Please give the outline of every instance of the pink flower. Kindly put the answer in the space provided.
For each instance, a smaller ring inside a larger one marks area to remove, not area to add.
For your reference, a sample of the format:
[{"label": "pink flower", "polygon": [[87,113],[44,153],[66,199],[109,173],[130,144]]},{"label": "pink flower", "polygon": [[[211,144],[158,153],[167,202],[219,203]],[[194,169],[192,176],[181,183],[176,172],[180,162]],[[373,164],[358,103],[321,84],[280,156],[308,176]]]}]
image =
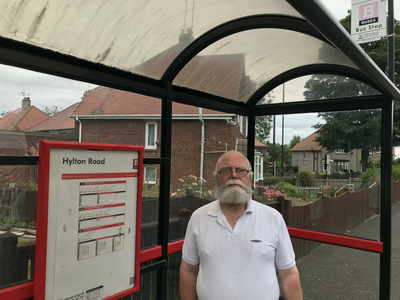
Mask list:
[{"label": "pink flower", "polygon": [[12,175],[10,175],[9,178],[12,179],[15,177]]}]

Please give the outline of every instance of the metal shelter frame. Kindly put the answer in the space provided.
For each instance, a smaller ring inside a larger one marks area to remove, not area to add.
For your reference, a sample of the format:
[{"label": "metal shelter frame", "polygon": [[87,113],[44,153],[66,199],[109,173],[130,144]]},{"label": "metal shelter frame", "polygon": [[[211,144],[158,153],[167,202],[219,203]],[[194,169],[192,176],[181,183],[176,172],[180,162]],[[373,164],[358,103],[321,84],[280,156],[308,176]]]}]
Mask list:
[{"label": "metal shelter frame", "polygon": [[[154,262],[141,268],[141,274],[157,270],[158,281],[157,299],[163,299],[167,289],[167,265],[168,255],[180,251],[183,241],[169,243],[169,201],[172,118],[172,101],[242,115],[248,117],[248,137],[247,150],[249,162],[254,163],[255,116],[366,109],[382,109],[381,146],[382,159],[381,228],[380,242],[324,234],[305,230],[290,229],[290,236],[380,253],[380,281],[379,294],[381,300],[390,299],[391,272],[391,210],[392,134],[393,99],[400,100],[399,92],[380,70],[376,67],[359,47],[316,1],[288,0],[291,5],[307,19],[278,15],[259,15],[240,18],[217,26],[192,42],[170,65],[160,80],[156,80],[62,54],[21,42],[0,37],[0,63],[81,81],[93,83],[162,99],[161,140],[161,158],[144,158],[144,164],[160,164],[160,196],[158,234],[158,246],[141,252],[141,262],[152,261]],[[319,39],[337,48],[358,66],[358,69],[332,64],[315,64],[296,68],[278,75],[259,88],[246,103],[238,102],[218,96],[173,85],[173,80],[190,60],[208,46],[221,39],[235,33],[262,28],[276,28],[296,31]],[[381,95],[333,100],[324,100],[307,102],[272,104],[261,106],[256,105],[261,98],[275,87],[297,77],[319,73],[341,75],[353,78],[365,83],[379,91]],[[20,285],[0,290],[0,298],[13,300],[33,297],[34,280]],[[0,156],[0,165],[38,165],[38,157]]]}]

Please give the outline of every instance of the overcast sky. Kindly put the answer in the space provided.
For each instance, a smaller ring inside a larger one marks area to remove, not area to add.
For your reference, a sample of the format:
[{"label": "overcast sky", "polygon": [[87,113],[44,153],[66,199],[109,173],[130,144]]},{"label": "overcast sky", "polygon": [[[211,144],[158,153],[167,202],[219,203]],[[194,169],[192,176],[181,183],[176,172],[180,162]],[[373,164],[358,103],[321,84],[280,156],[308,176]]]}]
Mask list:
[{"label": "overcast sky", "polygon": [[[20,107],[24,94],[30,97],[33,105],[42,110],[46,106],[51,107],[54,105],[61,109],[64,109],[73,104],[80,101],[85,91],[96,86],[87,83],[79,82],[17,68],[3,65],[0,64],[0,112],[14,110]],[[307,114],[305,115],[298,115],[286,116],[284,122],[284,142],[288,144],[294,135],[298,135],[303,139],[315,131],[311,126],[319,122],[315,114]],[[347,15],[347,11],[351,8],[351,0],[322,0],[337,19],[342,19]],[[282,137],[281,118],[277,116],[276,125],[276,142],[281,143]],[[395,17],[400,20],[400,0],[395,0]],[[285,93],[286,98],[291,96],[290,85]],[[278,89],[275,93],[277,97],[281,97],[282,93]]]}]

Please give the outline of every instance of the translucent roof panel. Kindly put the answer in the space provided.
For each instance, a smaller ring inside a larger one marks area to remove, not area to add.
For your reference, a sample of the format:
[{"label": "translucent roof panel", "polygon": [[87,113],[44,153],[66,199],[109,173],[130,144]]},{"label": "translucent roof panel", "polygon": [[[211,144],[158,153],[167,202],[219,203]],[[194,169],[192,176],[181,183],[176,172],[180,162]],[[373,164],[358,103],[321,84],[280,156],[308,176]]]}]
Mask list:
[{"label": "translucent roof panel", "polygon": [[242,32],[231,35],[218,41],[202,51],[185,66],[174,80],[173,84],[221,96],[237,101],[246,102],[253,93],[261,86],[270,80],[284,72],[304,66],[315,64],[333,64],[356,68],[353,63],[335,48],[319,39],[297,32],[280,29],[257,29]]},{"label": "translucent roof panel", "polygon": [[[37,0],[33,1],[15,0],[13,1],[0,1],[0,36],[45,48],[61,53],[119,69],[158,79],[160,78],[170,63],[188,44],[193,38],[191,32],[197,37],[218,25],[237,18],[259,14],[278,14],[294,16],[302,18],[286,1],[278,0],[204,0],[200,1],[190,0],[186,1],[182,0],[144,0],[130,1],[122,0],[104,1],[95,1],[67,0],[59,1]],[[157,64],[140,65],[147,62],[155,60]]]},{"label": "translucent roof panel", "polygon": [[274,104],[286,102],[294,102],[310,100],[339,99],[376,95],[380,95],[381,93],[372,87],[355,79],[343,76],[328,74],[316,74],[314,75],[303,76],[289,81],[275,88],[271,91],[257,103],[257,105]]}]

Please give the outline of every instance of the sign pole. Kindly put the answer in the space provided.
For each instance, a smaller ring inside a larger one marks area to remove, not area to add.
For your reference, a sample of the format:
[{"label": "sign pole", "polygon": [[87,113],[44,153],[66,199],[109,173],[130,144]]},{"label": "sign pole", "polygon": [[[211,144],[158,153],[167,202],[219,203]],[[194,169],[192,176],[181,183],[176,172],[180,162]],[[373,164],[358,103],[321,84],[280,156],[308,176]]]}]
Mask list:
[{"label": "sign pole", "polygon": [[388,26],[387,30],[388,50],[387,55],[388,53],[388,61],[387,59],[388,67],[388,77],[393,83],[395,80],[394,59],[395,44],[394,33],[394,1],[392,0],[388,0]]}]

